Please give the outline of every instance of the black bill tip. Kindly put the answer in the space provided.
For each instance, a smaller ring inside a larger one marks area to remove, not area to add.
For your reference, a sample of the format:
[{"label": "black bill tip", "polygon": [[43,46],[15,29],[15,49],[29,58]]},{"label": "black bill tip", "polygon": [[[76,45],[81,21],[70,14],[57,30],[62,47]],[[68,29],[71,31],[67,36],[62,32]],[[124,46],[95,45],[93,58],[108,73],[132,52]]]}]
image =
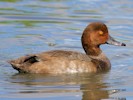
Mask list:
[{"label": "black bill tip", "polygon": [[126,44],[124,43],[122,43],[121,46],[126,46]]}]

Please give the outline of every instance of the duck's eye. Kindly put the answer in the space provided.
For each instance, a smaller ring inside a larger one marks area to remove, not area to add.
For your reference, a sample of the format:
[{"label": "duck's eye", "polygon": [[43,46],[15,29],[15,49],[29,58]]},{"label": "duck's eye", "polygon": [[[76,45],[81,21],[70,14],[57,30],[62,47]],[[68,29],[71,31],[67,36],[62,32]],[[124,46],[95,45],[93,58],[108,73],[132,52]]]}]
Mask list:
[{"label": "duck's eye", "polygon": [[99,35],[103,35],[105,33],[103,31],[99,31]]}]

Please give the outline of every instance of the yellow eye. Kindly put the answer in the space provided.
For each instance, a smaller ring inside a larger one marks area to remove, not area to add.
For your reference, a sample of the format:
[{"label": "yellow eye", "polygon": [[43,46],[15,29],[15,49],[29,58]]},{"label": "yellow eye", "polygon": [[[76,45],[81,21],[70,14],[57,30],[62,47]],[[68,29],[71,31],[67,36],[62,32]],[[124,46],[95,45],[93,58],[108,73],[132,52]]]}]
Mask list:
[{"label": "yellow eye", "polygon": [[103,31],[99,31],[99,34],[102,35],[103,35]]}]

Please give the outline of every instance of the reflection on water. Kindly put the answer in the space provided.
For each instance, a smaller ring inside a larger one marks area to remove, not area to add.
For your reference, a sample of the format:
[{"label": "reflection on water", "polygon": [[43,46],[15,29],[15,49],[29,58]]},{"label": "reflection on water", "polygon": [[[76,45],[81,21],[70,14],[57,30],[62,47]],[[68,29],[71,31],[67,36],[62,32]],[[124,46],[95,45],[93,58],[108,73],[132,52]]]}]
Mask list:
[{"label": "reflection on water", "polygon": [[[16,99],[22,99],[24,98],[28,100],[30,99],[57,100],[133,100],[133,77],[133,66],[132,58],[133,52],[132,50],[133,46],[133,33],[132,35],[133,27],[133,13],[133,0],[118,0],[120,1],[114,0],[66,0],[0,0],[0,65],[0,97],[2,100],[6,100],[9,98],[13,100]],[[128,47],[102,46],[103,50],[109,58],[112,64],[112,70],[106,73],[90,74],[52,75],[32,74],[15,74],[17,73],[7,62],[7,60],[16,58],[23,55],[40,52],[48,50],[59,49],[63,49],[74,50],[78,51],[83,52],[80,40],[82,32],[87,25],[94,21],[101,21],[107,24],[109,29],[110,34],[118,40],[126,43]]]},{"label": "reflection on water", "polygon": [[[54,99],[58,99],[57,95],[58,96],[62,95],[66,96],[66,93],[68,97],[71,96],[77,100],[77,99],[80,100],[82,97],[82,100],[98,100],[110,98],[110,99],[121,100],[126,100],[126,99],[121,97],[121,98],[110,97],[110,95],[124,91],[127,91],[124,89],[110,89],[109,91],[110,84],[105,82],[106,78],[108,78],[107,73],[100,73],[98,74],[72,74],[54,75],[36,74],[17,74],[13,75],[9,78],[8,79],[9,82],[7,87],[5,89],[7,90],[8,88],[8,96],[2,95],[1,93],[1,97],[3,98],[8,97],[13,98],[15,95],[15,98],[21,98],[24,96],[27,98],[48,98],[50,97]],[[30,95],[33,94],[32,96]],[[48,94],[50,95],[45,95]]]},{"label": "reflection on water", "polygon": [[[104,75],[106,74],[90,75],[86,74],[82,74],[64,75],[54,75],[56,76],[48,75],[43,75],[39,74],[35,75],[30,74],[17,74],[12,76],[9,81],[13,84],[15,84],[15,87],[11,87],[9,88],[13,88],[11,89],[16,88],[16,90],[19,94],[23,94],[28,93],[26,94],[33,93],[68,93],[77,93],[81,91],[82,95],[82,100],[97,100],[109,98],[109,93],[112,93],[105,88],[109,87],[109,84],[104,83]],[[16,87],[16,86],[20,88],[18,90]],[[117,92],[119,92],[118,90]]]}]

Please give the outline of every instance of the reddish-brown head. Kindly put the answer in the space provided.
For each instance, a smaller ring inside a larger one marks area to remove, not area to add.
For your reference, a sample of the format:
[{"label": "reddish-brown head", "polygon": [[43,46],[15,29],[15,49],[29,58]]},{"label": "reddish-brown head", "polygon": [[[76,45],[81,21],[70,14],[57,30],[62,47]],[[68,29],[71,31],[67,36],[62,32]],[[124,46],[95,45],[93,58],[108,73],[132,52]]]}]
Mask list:
[{"label": "reddish-brown head", "polygon": [[125,45],[124,43],[121,43],[115,40],[109,35],[107,26],[103,23],[101,22],[94,22],[90,24],[85,28],[85,30],[83,32],[82,39],[81,37],[83,47],[85,51],[88,55],[99,55],[97,54],[101,53],[101,51],[99,47],[101,44],[106,44],[104,43],[110,44],[122,46],[126,46]]},{"label": "reddish-brown head", "polygon": [[89,24],[85,29],[82,36],[82,43],[84,44],[88,44],[94,46],[99,46],[101,44],[107,43],[105,42],[107,41],[109,36],[108,35],[108,30],[106,25],[100,22],[94,22],[90,24]]}]

